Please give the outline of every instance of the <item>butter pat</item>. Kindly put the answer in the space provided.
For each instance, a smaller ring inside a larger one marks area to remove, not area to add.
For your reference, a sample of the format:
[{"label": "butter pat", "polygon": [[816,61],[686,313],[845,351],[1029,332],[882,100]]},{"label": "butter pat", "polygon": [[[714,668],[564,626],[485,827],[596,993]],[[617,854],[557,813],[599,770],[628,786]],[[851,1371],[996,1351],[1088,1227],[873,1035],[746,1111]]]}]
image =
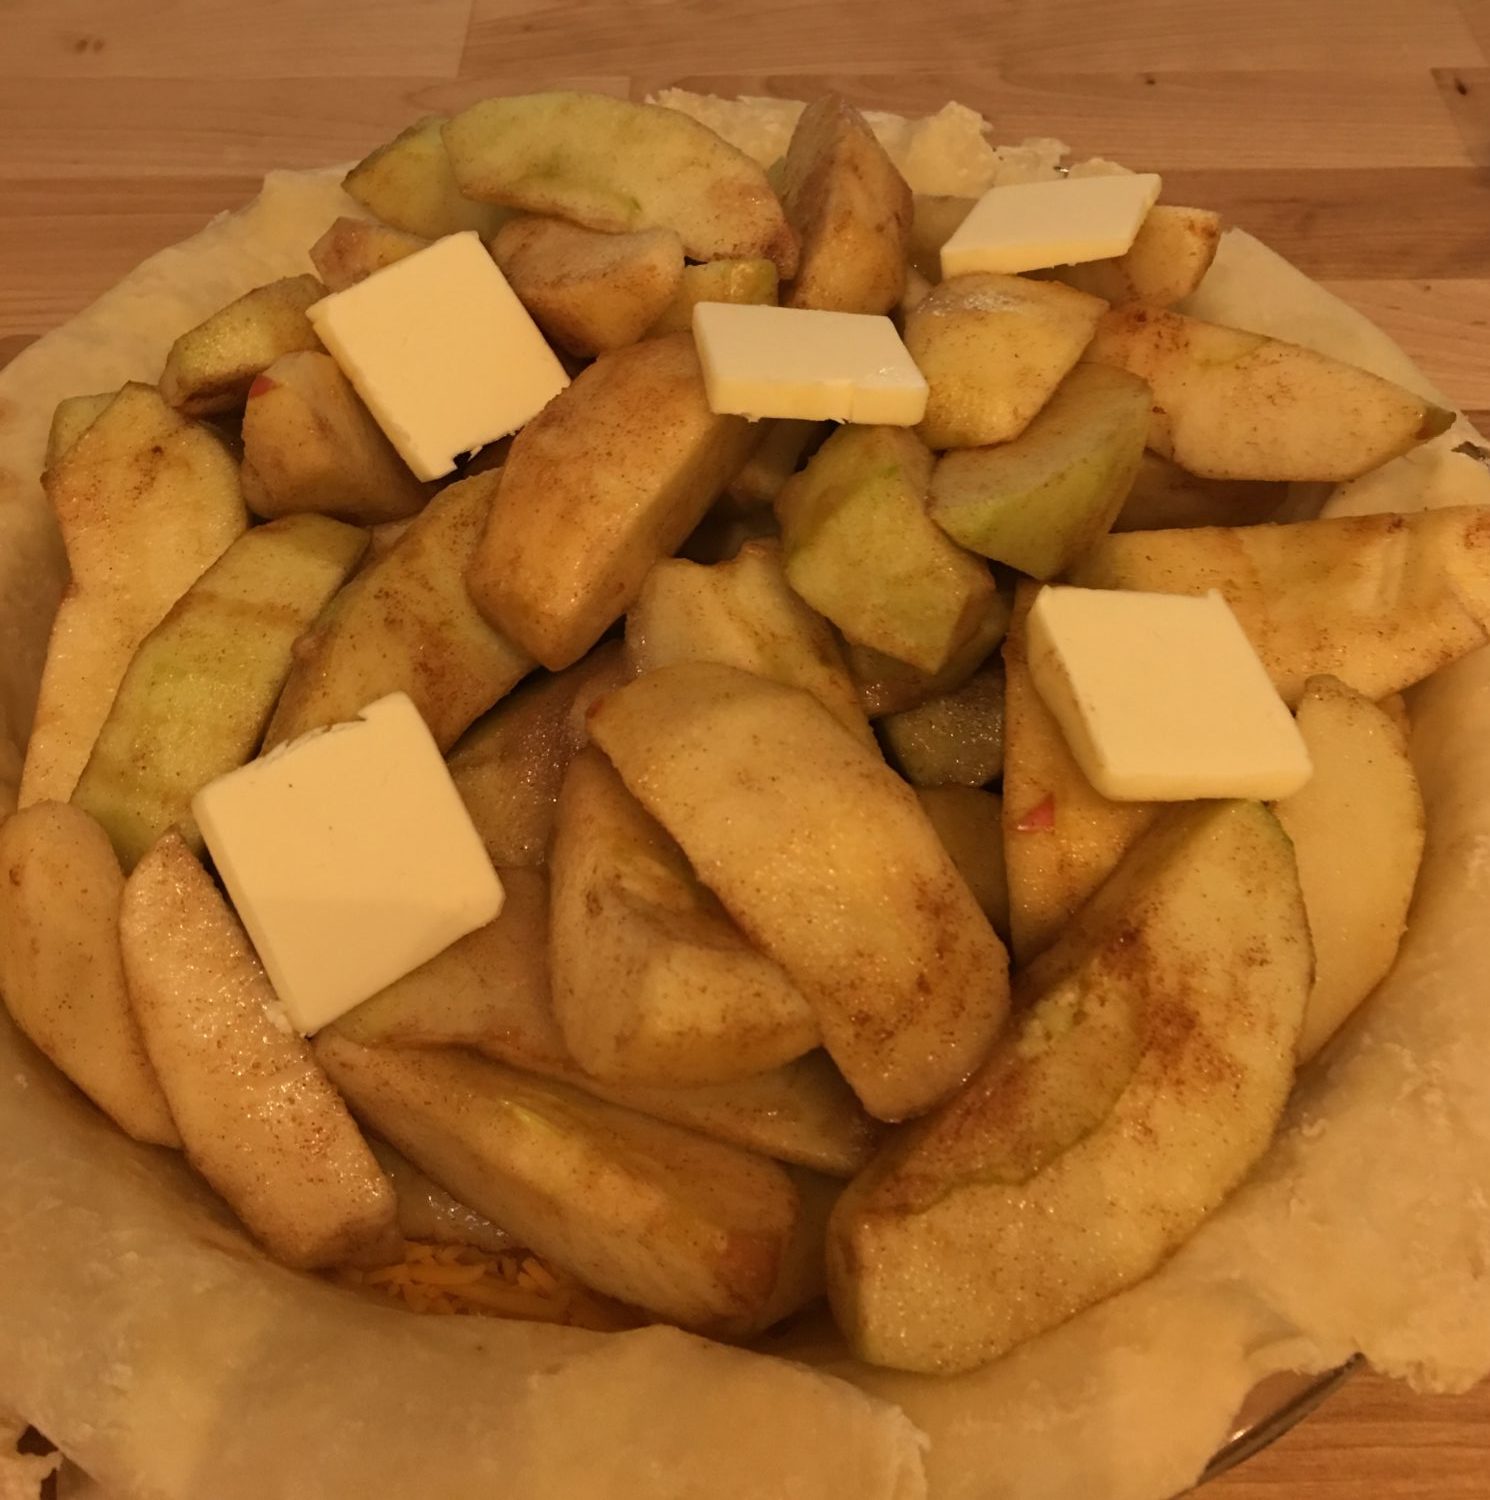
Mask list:
[{"label": "butter pat", "polygon": [[429,731],[408,696],[397,692],[367,706],[356,721],[312,733],[207,785],[193,798],[192,809],[235,908],[295,1029],[308,1036],[499,914],[504,892]]},{"label": "butter pat", "polygon": [[563,367],[473,230],[447,237],[312,305],[307,312],[316,332],[410,469],[423,481],[450,474],[460,456],[519,429],[569,383]]},{"label": "butter pat", "polygon": [[693,329],[711,409],[717,413],[741,415],[754,419],[779,418],[912,427],[925,415],[928,387],[889,317],[773,306],[700,302],[693,309]]},{"label": "butter pat", "polygon": [[1312,773],[1308,751],[1293,719],[1224,598],[1214,591],[1203,597],[1048,586],[1039,592],[1027,618],[1027,659],[1033,685],[1059,723],[1076,761],[1097,791],[1112,800],[1186,800],[1200,798],[1282,798],[1300,789]]},{"label": "butter pat", "polygon": [[1018,273],[1120,256],[1128,251],[1160,191],[1161,179],[1155,174],[1124,174],[1074,178],[997,187],[987,191],[940,250],[943,278],[974,272]]}]

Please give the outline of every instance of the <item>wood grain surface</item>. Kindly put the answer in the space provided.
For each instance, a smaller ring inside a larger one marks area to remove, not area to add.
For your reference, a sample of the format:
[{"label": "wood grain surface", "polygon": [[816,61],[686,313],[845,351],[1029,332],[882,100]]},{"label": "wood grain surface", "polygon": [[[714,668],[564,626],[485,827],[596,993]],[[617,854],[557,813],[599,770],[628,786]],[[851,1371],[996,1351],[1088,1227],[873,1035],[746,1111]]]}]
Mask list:
[{"label": "wood grain surface", "polygon": [[[956,97],[986,113],[1003,139],[1055,134],[1080,154],[1102,154],[1166,174],[1166,198],[1215,207],[1280,250],[1391,331],[1455,402],[1490,423],[1490,0],[931,0],[925,7],[882,0],[616,0],[595,4],[545,0],[0,0],[0,362],[81,307],[141,259],[252,196],[265,169],[354,159],[420,114],[453,109],[488,93],[572,84],[633,96],[662,85],[808,96],[832,86],[869,105],[919,111]],[[1283,1440],[1213,1484],[1218,1500],[1467,1500],[1490,1496],[1490,1387],[1458,1397],[1424,1397],[1374,1374],[1358,1375]]]}]

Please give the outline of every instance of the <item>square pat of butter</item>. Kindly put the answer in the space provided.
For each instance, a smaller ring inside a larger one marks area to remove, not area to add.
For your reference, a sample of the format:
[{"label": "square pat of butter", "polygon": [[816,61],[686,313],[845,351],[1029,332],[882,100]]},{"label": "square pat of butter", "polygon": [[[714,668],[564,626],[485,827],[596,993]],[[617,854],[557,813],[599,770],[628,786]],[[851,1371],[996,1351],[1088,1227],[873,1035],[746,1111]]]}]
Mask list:
[{"label": "square pat of butter", "polygon": [[295,1029],[308,1036],[500,913],[504,891],[427,727],[408,696],[397,692],[368,705],[356,720],[314,732],[209,783],[194,799],[191,807],[231,900]]},{"label": "square pat of butter", "polygon": [[1158,175],[1127,173],[1011,185],[989,189],[941,248],[941,270],[944,278],[975,272],[1012,274],[1121,256],[1129,250],[1161,188]]},{"label": "square pat of butter", "polygon": [[1185,800],[1203,798],[1283,798],[1298,790],[1311,776],[1311,761],[1299,730],[1227,602],[1214,590],[1204,597],[1047,586],[1039,591],[1027,619],[1027,660],[1032,683],[1060,726],[1076,761],[1099,794],[1114,800]]},{"label": "square pat of butter", "polygon": [[889,318],[883,316],[774,306],[701,302],[694,306],[692,326],[711,410],[755,419],[779,418],[912,427],[923,418],[930,390]]},{"label": "square pat of butter", "polygon": [[410,469],[421,480],[439,479],[452,471],[459,457],[519,429],[570,383],[565,370],[474,230],[448,236],[311,306],[307,313],[315,331]]}]

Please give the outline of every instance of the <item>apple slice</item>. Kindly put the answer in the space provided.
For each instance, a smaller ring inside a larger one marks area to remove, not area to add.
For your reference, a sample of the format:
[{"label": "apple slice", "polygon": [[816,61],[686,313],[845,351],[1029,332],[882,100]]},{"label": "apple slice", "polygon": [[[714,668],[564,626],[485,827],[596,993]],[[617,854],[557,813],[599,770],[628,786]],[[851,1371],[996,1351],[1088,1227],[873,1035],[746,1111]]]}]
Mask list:
[{"label": "apple slice", "polygon": [[678,111],[586,93],[561,91],[483,100],[448,121],[443,135],[459,191],[468,198],[568,220],[591,229],[614,233],[663,227],[676,231],[690,260],[762,256],[774,261],[782,277],[791,277],[797,266],[798,242],[761,167],[712,131]]},{"label": "apple slice", "polygon": [[293,643],[341,586],[366,549],[367,537],[361,530],[318,516],[299,516],[257,527],[242,535],[183,596],[141,646],[124,677],[72,800],[102,823],[127,871],[165,831],[176,827],[199,854],[202,843],[190,810],[191,798],[210,781],[244,764],[255,752],[291,665]]},{"label": "apple slice", "polygon": [[1203,479],[1188,473],[1171,461],[1145,449],[1140,461],[1134,480],[1112,529],[1119,532],[1215,526],[1258,524],[1273,520],[1290,494],[1289,486],[1261,481]]},{"label": "apple slice", "polygon": [[1122,256],[1058,268],[1053,274],[1064,283],[1108,301],[1113,306],[1136,304],[1162,309],[1169,309],[1195,291],[1214,259],[1220,236],[1221,216],[1211,211],[1157,203],[1151,208],[1129,250]]},{"label": "apple slice", "polygon": [[1121,371],[1094,365],[1078,365],[1019,437],[998,446],[956,450],[939,459],[930,481],[930,517],[963,547],[1043,580],[1057,576],[1111,529],[1136,475],[1150,422],[1150,392],[1144,382]]},{"label": "apple slice", "polygon": [[1016,439],[1076,364],[1092,338],[1106,303],[1058,283],[990,273],[977,273],[943,280],[910,312],[905,321],[904,342],[931,388],[926,414],[918,430],[924,441],[934,449],[981,446]]},{"label": "apple slice", "polygon": [[598,358],[517,435],[465,580],[480,612],[551,670],[564,669],[582,656],[632,603],[653,563],[676,550],[699,522],[746,457],[754,440],[747,420],[710,411],[692,336],[680,334],[646,341]]},{"label": "apple slice", "polygon": [[787,582],[779,546],[769,541],[747,542],[731,560],[705,567],[682,559],[665,559],[655,564],[626,620],[626,650],[638,676],[680,660],[717,661],[807,690],[866,744],[872,743],[871,731],[832,628],[795,593]]},{"label": "apple slice", "polygon": [[1293,1081],[1294,1049],[1313,971],[1308,927],[1291,847],[1276,820],[1258,803],[1222,802],[1169,811],[1050,950],[1020,977],[1021,1017],[971,1084],[944,1108],[898,1136],[840,1199],[829,1230],[829,1282],[834,1309],[855,1353],[871,1362],[914,1371],[948,1373],[980,1365],[1148,1274],[1234,1189],[1270,1143]]},{"label": "apple slice", "polygon": [[1453,417],[1416,395],[1380,377],[1305,348],[1260,335],[1144,307],[1124,307],[1106,313],[1085,357],[1092,361],[1125,369],[1147,381],[1153,392],[1153,418],[1147,445],[1192,473],[1209,478],[1337,482],[1357,477],[1446,429]]},{"label": "apple slice", "polygon": [[125,880],[107,836],[90,816],[66,803],[35,803],[0,823],[0,994],[17,1025],[43,1053],[129,1135],[154,1144],[177,1146],[181,1140],[131,1010],[120,953],[119,915]]},{"label": "apple slice", "polygon": [[1490,541],[1490,510],[1466,505],[1404,515],[1381,514],[1293,523],[1109,535],[1073,566],[1066,581],[1079,586],[1199,594],[1215,588],[1228,600],[1284,699],[1295,705],[1309,676],[1332,674],[1373,700],[1410,686],[1484,642],[1490,622],[1490,577],[1482,561]]},{"label": "apple slice", "polygon": [[321,343],[305,313],[308,308],[326,295],[327,288],[314,276],[304,275],[277,280],[246,293],[179,337],[170,349],[158,386],[163,399],[187,416],[203,416],[230,412],[242,407],[254,379],[278,358],[293,351],[321,349]]},{"label": "apple slice", "polygon": [[759,257],[744,257],[685,265],[674,297],[648,332],[650,337],[679,332],[691,332],[694,306],[699,302],[721,302],[754,305],[776,304],[780,277],[772,260]]},{"label": "apple slice", "polygon": [[879,728],[889,755],[909,782],[918,789],[956,785],[979,788],[1001,775],[1004,759],[1004,670],[996,659],[982,668],[961,687],[905,711],[881,718]]},{"label": "apple slice", "polygon": [[359,1116],[449,1192],[516,1236],[523,1244],[600,1291],[696,1331],[746,1337],[813,1294],[806,1263],[814,1230],[797,1187],[783,1166],[590,1098],[559,1083],[537,1079],[467,1053],[362,1047],[331,1031],[316,1040],[316,1055]]},{"label": "apple slice", "polygon": [[121,946],[132,1006],[181,1134],[187,1157],[278,1261],[295,1267],[318,1268],[397,1253],[395,1195],[338,1096],[319,1069],[307,1043],[290,1029],[246,936],[211,879],[178,835],[168,834],[139,862],[125,887],[120,923]]},{"label": "apple slice", "polygon": [[465,198],[456,180],[443,138],[444,116],[426,116],[400,132],[393,140],[373,151],[349,172],[343,182],[346,193],[383,222],[405,232],[431,240],[472,229],[485,238],[491,236],[509,216],[505,210]]},{"label": "apple slice", "polygon": [[331,1030],[361,1045],[407,1047],[468,1046],[499,1062],[560,1080],[604,1100],[738,1146],[837,1177],[850,1177],[866,1160],[879,1134],[838,1072],[820,1051],[776,1069],[724,1083],[690,1087],[603,1082],[582,1072],[569,1055],[552,1010],[549,987],[549,903],[547,878],[538,870],[501,869],[507,899],[498,919],[464,938],[340,1019]]},{"label": "apple slice", "polygon": [[339,216],[310,249],[309,255],[318,276],[329,292],[341,291],[381,269],[427,247],[432,241],[427,237],[368,220]]},{"label": "apple slice", "polygon": [[714,663],[680,663],[649,674],[609,695],[591,710],[591,738],[607,753],[631,791],[680,843],[698,875],[756,944],[787,971],[817,1013],[826,1046],[871,1114],[890,1121],[925,1111],[951,1093],[984,1057],[1008,1007],[1005,951],[939,841],[909,787],[808,693]]},{"label": "apple slice", "polygon": [[494,864],[501,866],[535,866],[545,863],[560,789],[570,760],[586,741],[585,716],[592,701],[634,676],[620,641],[601,645],[573,666],[556,675],[539,674],[493,708],[459,739],[446,758],[451,776]]},{"label": "apple slice", "polygon": [[938,835],[995,930],[1007,943],[1009,931],[1009,897],[1004,857],[1002,825],[1002,800],[999,794],[984,789],[954,785],[919,788],[916,794]]},{"label": "apple slice", "polygon": [[1012,604],[1012,592],[999,589],[988,612],[965,643],[957,648],[937,672],[927,673],[872,648],[850,641],[844,641],[844,656],[862,706],[872,719],[899,712],[953,692],[965,684],[998,648],[1007,631]]},{"label": "apple slice", "polygon": [[785,214],[800,238],[800,263],[782,301],[788,306],[870,314],[887,314],[899,303],[905,286],[908,240],[913,210],[911,190],[860,113],[835,94],[827,94],[809,105],[798,118],[781,170],[781,196]]},{"label": "apple slice", "polygon": [[88,429],[115,399],[115,391],[100,394],[82,395],[65,398],[55,408],[48,434],[44,464],[44,473],[52,470]]},{"label": "apple slice", "polygon": [[602,1080],[683,1085],[720,1082],[765,1071],[807,1053],[821,1040],[813,1012],[779,966],[752,947],[709,891],[696,880],[681,850],[629,792],[604,756],[592,746],[571,761],[561,792],[551,857],[551,967],[554,1010],[570,1053],[586,1072]]},{"label": "apple slice", "polygon": [[301,351],[278,358],[255,379],[249,390],[242,423],[243,459],[242,476],[245,499],[256,515],[268,518],[313,511],[357,524],[372,525],[409,518],[424,507],[433,489],[415,478],[330,356],[320,351]]},{"label": "apple slice", "polygon": [[825,442],[802,472],[786,482],[776,500],[787,580],[793,589],[852,640],[935,674],[998,607],[996,587],[986,564],[951,541],[927,516],[926,503],[933,462],[930,452],[908,429],[844,425]]},{"label": "apple slice", "polygon": [[1389,972],[1405,925],[1425,838],[1424,808],[1402,726],[1385,709],[1331,677],[1315,677],[1306,683],[1296,719],[1313,764],[1313,775],[1303,789],[1275,805],[1274,812],[1294,844],[1316,957],[1315,978],[1298,1044],[1299,1061],[1308,1061]]},{"label": "apple slice", "polygon": [[726,491],[727,500],[732,506],[745,511],[772,505],[787,481],[797,470],[808,449],[816,445],[827,432],[827,424],[791,419],[775,419],[758,424],[764,430],[749,457],[728,484]]},{"label": "apple slice", "polygon": [[532,659],[483,620],[467,597],[462,574],[475,548],[501,471],[490,471],[441,489],[388,551],[358,574],[296,646],[295,662],[264,739],[269,748],[317,728],[353,719],[370,702],[397,690],[409,694],[442,751],[532,669]]},{"label": "apple slice", "polygon": [[247,526],[236,464],[217,435],[175,413],[152,386],[126,385],[46,476],[46,491],[58,519],[72,575],[53,626],[19,796],[20,805],[70,798],[123,676],[138,647],[190,585]]},{"label": "apple slice", "polygon": [[668,229],[647,229],[628,234],[605,234],[549,218],[523,215],[506,223],[493,240],[490,251],[520,300],[551,341],[571,354],[587,358],[634,343],[643,337],[671,303],[681,281],[685,262],[678,236]]}]

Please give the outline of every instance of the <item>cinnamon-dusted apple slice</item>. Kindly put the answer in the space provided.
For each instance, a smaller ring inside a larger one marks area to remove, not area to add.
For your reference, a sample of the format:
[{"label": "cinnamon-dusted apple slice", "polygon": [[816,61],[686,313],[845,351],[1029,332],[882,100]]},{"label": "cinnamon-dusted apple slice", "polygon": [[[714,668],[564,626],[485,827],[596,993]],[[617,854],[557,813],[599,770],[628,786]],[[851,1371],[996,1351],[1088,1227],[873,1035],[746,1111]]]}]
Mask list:
[{"label": "cinnamon-dusted apple slice", "polygon": [[483,620],[467,596],[463,575],[477,542],[501,471],[489,471],[450,485],[438,493],[385,553],[352,580],[295,648],[295,663],[264,738],[271,747],[315,729],[354,718],[369,703],[396,690],[408,693],[442,750],[448,749],[466,728],[532,669],[531,657]]},{"label": "cinnamon-dusted apple slice", "polygon": [[969,1086],[937,1113],[900,1134],[848,1189],[835,1209],[829,1237],[829,1294],[854,1353],[877,1364],[923,1372],[953,1372],[983,1363],[1150,1273],[1238,1184],[1269,1144],[1293,1082],[1294,1050],[1313,971],[1308,928],[1290,841],[1260,803],[1222,802],[1185,805],[1169,811],[1047,953],[1020,976],[1020,1017]]},{"label": "cinnamon-dusted apple slice", "polygon": [[52,630],[20,791],[20,804],[70,798],[122,678],[139,645],[183,593],[248,525],[236,465],[218,435],[174,412],[152,386],[127,384],[46,475],[45,487],[61,529],[71,576]]},{"label": "cinnamon-dusted apple slice", "polygon": [[683,275],[684,259],[680,239],[669,229],[646,229],[627,234],[605,234],[549,218],[524,215],[505,224],[491,243],[492,254],[520,300],[553,342],[573,355],[589,357],[634,343],[646,333],[672,301]]},{"label": "cinnamon-dusted apple slice", "polygon": [[694,306],[699,302],[720,302],[759,305],[776,303],[779,281],[777,269],[771,260],[760,257],[744,257],[685,265],[675,294],[647,335],[653,337],[671,333],[691,331]]},{"label": "cinnamon-dusted apple slice", "polygon": [[48,435],[44,465],[44,473],[53,469],[61,459],[114,400],[115,392],[74,396],[61,400],[55,409]]},{"label": "cinnamon-dusted apple slice", "polygon": [[175,827],[199,853],[202,843],[190,810],[191,799],[206,783],[242,765],[254,754],[290,668],[293,645],[343,583],[367,547],[363,531],[320,516],[296,516],[249,530],[195,583],[143,643],[127,671],[72,799],[101,822],[127,870],[168,830]]},{"label": "cinnamon-dusted apple slice", "polygon": [[850,1177],[866,1160],[879,1133],[826,1055],[817,1051],[779,1068],[723,1083],[691,1087],[604,1082],[583,1073],[569,1055],[552,1010],[549,992],[549,901],[547,880],[539,870],[512,868],[500,871],[507,899],[495,921],[462,939],[334,1023],[330,1030],[361,1045],[407,1047],[467,1046],[499,1062],[562,1081],[596,1097],[752,1151],[836,1177]]},{"label": "cinnamon-dusted apple slice", "polygon": [[905,318],[905,343],[931,388],[927,409],[918,431],[927,445],[937,450],[1002,443],[1019,436],[1087,349],[1106,304],[1101,300],[1055,282],[991,273],[976,273],[949,278],[933,289]]},{"label": "cinnamon-dusted apple slice", "polygon": [[361,525],[376,525],[414,516],[430,498],[431,487],[417,480],[383,433],[333,359],[322,351],[301,351],[278,358],[255,379],[249,390],[242,423],[243,458],[242,477],[245,499],[256,515],[269,518],[310,511]]},{"label": "cinnamon-dusted apple slice", "polygon": [[799,117],[781,170],[783,206],[802,246],[797,271],[782,300],[786,306],[883,315],[899,304],[905,286],[907,250],[912,214],[911,190],[859,112],[831,93],[810,104]]},{"label": "cinnamon-dusted apple slice", "polygon": [[1308,677],[1331,674],[1374,700],[1412,685],[1485,641],[1490,622],[1490,575],[1483,561],[1490,546],[1490,510],[1466,505],[1402,515],[1379,514],[1293,523],[1129,533],[1107,536],[1072,567],[1067,581],[1080,586],[1191,594],[1217,589],[1231,606],[1285,701],[1296,704]]},{"label": "cinnamon-dusted apple slice", "polygon": [[649,674],[609,695],[591,711],[591,736],[616,765],[628,787],[682,846],[695,870],[753,941],[787,971],[817,1013],[826,1046],[871,1114],[893,1120],[923,1112],[948,1096],[981,1061],[1003,1021],[1008,1001],[1005,952],[907,785],[809,693],[713,663],[680,663]]},{"label": "cinnamon-dusted apple slice", "polygon": [[1153,417],[1147,445],[1192,473],[1208,478],[1335,482],[1355,478],[1446,429],[1453,416],[1411,392],[1376,375],[1285,341],[1139,305],[1110,310],[1102,319],[1085,357],[1089,360],[1122,368],[1146,380],[1153,390]]},{"label": "cinnamon-dusted apple slice", "polygon": [[1389,972],[1405,926],[1425,837],[1424,805],[1408,752],[1405,730],[1386,709],[1329,676],[1308,681],[1296,717],[1314,769],[1310,780],[1300,791],[1276,804],[1273,811],[1294,844],[1316,957],[1315,977],[1298,1044],[1299,1061],[1310,1059]]},{"label": "cinnamon-dusted apple slice", "polygon": [[680,660],[711,660],[807,689],[867,745],[874,741],[833,629],[792,590],[786,579],[779,546],[769,541],[746,542],[731,561],[703,566],[681,559],[665,559],[655,564],[627,618],[626,649],[637,675]]},{"label": "cinnamon-dusted apple slice", "polygon": [[720,1082],[765,1071],[805,1054],[819,1043],[819,1027],[810,1007],[780,967],[754,948],[692,872],[681,850],[631,794],[604,756],[590,746],[571,761],[560,797],[550,864],[552,885],[550,962],[554,1009],[570,1053],[585,1071],[603,1080],[682,1085]]},{"label": "cinnamon-dusted apple slice", "polygon": [[1160,309],[1170,309],[1198,287],[1215,256],[1220,237],[1221,217],[1212,211],[1158,203],[1151,208],[1128,251],[1122,256],[1058,268],[1051,274],[1068,285],[1104,299],[1116,307],[1135,303]]},{"label": "cinnamon-dusted apple slice", "polygon": [[178,835],[168,834],[138,863],[125,888],[119,933],[132,1006],[182,1137],[186,1155],[278,1261],[305,1269],[397,1253],[395,1195],[336,1092],[319,1069],[307,1043],[290,1028],[245,933],[213,882]]},{"label": "cinnamon-dusted apple slice", "polygon": [[562,1084],[532,1077],[465,1052],[362,1047],[331,1031],[314,1043],[318,1058],[358,1115],[446,1190],[594,1289],[698,1331],[737,1337],[756,1332],[813,1294],[816,1277],[808,1265],[820,1233],[792,1176],[780,1165],[586,1096]]},{"label": "cinnamon-dusted apple slice", "polygon": [[577,661],[632,603],[653,563],[673,552],[696,526],[745,458],[754,440],[747,420],[711,411],[693,339],[682,333],[646,341],[598,358],[517,435],[466,577],[471,596],[485,618],[553,671]]},{"label": "cinnamon-dusted apple slice", "polygon": [[426,247],[432,242],[429,238],[370,220],[344,216],[336,219],[310,249],[309,256],[321,281],[330,293],[343,290],[381,269]]},{"label": "cinnamon-dusted apple slice", "polygon": [[484,237],[494,234],[509,215],[505,210],[465,197],[457,183],[443,138],[444,116],[424,116],[397,135],[394,139],[373,151],[348,173],[342,184],[348,194],[386,224],[429,240],[473,229]]},{"label": "cinnamon-dusted apple slice", "polygon": [[675,110],[587,93],[562,91],[483,100],[451,119],[444,128],[444,141],[460,192],[468,198],[568,220],[589,228],[613,233],[663,227],[676,231],[690,260],[760,256],[773,260],[783,278],[796,272],[798,241],[761,167],[706,127]]},{"label": "cinnamon-dusted apple slice", "polygon": [[326,287],[313,275],[285,278],[251,290],[179,337],[170,350],[158,385],[163,398],[187,416],[201,416],[229,412],[241,407],[256,376],[282,355],[299,350],[317,350],[322,347],[305,310],[326,295]]},{"label": "cinnamon-dusted apple slice", "polygon": [[180,1138],[130,1007],[120,952],[119,917],[125,880],[107,835],[89,815],[66,803],[33,804],[0,823],[0,996],[18,1026],[42,1052],[129,1135],[158,1145],[179,1146]]}]

